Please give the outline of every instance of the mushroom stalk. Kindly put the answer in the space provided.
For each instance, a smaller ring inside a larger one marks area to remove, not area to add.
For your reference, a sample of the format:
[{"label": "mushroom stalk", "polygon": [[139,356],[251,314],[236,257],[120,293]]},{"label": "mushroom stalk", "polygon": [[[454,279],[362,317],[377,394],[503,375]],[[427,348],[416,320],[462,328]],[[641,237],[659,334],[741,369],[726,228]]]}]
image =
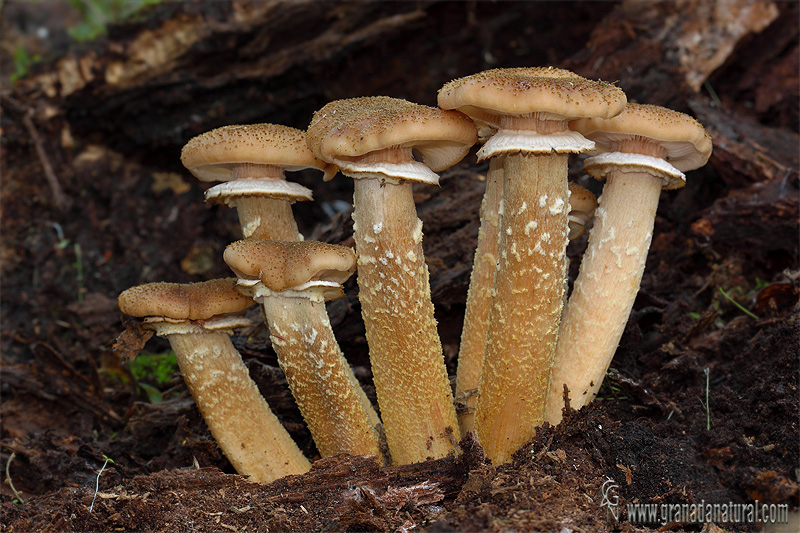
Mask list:
[{"label": "mushroom stalk", "polygon": [[596,211],[594,226],[590,233],[587,249],[581,263],[580,271],[562,318],[547,406],[546,420],[553,424],[560,423],[562,416],[564,383],[568,386],[572,408],[578,409],[594,399],[612,359],[626,324],[641,281],[651,240],[658,202],[663,183],[661,179],[645,172],[623,172],[615,170],[609,173]]},{"label": "mushroom stalk", "polygon": [[354,236],[358,253],[358,275],[359,293],[374,379],[389,449],[395,464],[405,464],[443,457],[456,451],[459,430],[430,294],[429,275],[422,248],[422,222],[417,218],[411,183],[357,177],[354,190]]},{"label": "mushroom stalk", "polygon": [[[230,204],[236,208],[244,238],[290,241],[302,240],[292,211],[293,199],[286,197],[272,197],[263,194],[256,196],[244,196],[229,200]],[[269,165],[246,163],[240,163],[234,166],[233,175],[233,180],[244,180],[260,178],[266,178],[273,181],[277,184],[285,181],[285,175],[283,169],[275,165]]]},{"label": "mushroom stalk", "polygon": [[498,244],[503,186],[503,159],[499,157],[491,159],[486,181],[486,188],[480,210],[480,224],[466,304],[465,315],[459,349],[455,399],[463,411],[458,415],[462,434],[474,430],[475,405],[477,401],[478,387],[484,355],[498,251]]},{"label": "mushroom stalk", "polygon": [[267,483],[287,475],[304,473],[310,469],[310,464],[268,406],[250,377],[240,355],[231,342],[227,332],[208,332],[198,333],[167,333],[166,336],[175,354],[183,377],[204,419],[216,441],[237,472],[250,476],[251,481]]},{"label": "mushroom stalk", "polygon": [[321,456],[326,457],[340,453],[377,455],[383,461],[377,429],[381,422],[343,355],[333,334],[323,299],[304,296],[292,290],[288,296],[271,290],[269,295],[256,297],[262,308],[281,367],[300,410],[308,425]]},{"label": "mushroom stalk", "polygon": [[492,305],[475,419],[476,430],[488,457],[496,464],[509,461],[512,453],[534,436],[536,427],[544,421],[545,405],[563,300],[568,220],[567,154],[509,154],[505,159],[503,206],[499,242],[499,259],[494,285]]},{"label": "mushroom stalk", "polygon": [[237,198],[231,202],[236,207],[243,235],[247,239],[269,239],[287,241],[295,241],[302,240],[292,210],[292,202],[285,199],[252,196]]}]

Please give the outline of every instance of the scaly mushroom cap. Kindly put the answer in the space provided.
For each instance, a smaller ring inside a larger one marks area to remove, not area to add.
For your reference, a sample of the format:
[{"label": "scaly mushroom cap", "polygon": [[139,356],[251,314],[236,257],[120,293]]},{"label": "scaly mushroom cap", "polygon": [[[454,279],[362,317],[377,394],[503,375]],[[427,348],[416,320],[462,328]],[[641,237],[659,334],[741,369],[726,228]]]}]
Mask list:
[{"label": "scaly mushroom cap", "polygon": [[356,256],[352,249],[342,246],[313,241],[290,242],[254,239],[237,241],[227,246],[223,255],[224,260],[240,279],[261,281],[271,291],[300,290],[305,286],[319,282],[330,284],[341,285],[356,271]]},{"label": "scaly mushroom cap", "polygon": [[236,288],[237,278],[227,278],[187,284],[160,282],[146,284],[130,288],[120,294],[118,304],[121,311],[128,315],[138,317],[162,317],[175,320],[206,320],[216,316],[239,313],[255,304],[252,299],[239,293]]},{"label": "scaly mushroom cap", "polygon": [[306,168],[314,168],[328,172],[328,165],[314,157],[307,147],[304,132],[297,129],[275,124],[254,124],[225,126],[210,131],[193,138],[182,149],[181,160],[183,164],[194,176],[203,181],[227,181],[233,179],[235,167],[245,163],[261,165],[271,165],[288,170],[298,170]]},{"label": "scaly mushroom cap", "polygon": [[501,117],[510,115],[517,116],[529,116],[534,113],[541,113],[556,119],[602,116],[611,117],[622,111],[626,103],[626,96],[620,88],[606,82],[589,80],[567,70],[550,67],[531,67],[527,68],[510,68],[489,70],[451,81],[443,86],[438,93],[438,105],[444,109],[456,109],[470,116],[477,122],[499,128]]},{"label": "scaly mushroom cap", "polygon": [[567,70],[548,67],[493,69],[448,82],[438,93],[438,104],[445,109],[457,109],[472,117],[481,129],[482,138],[489,138],[477,154],[479,161],[492,157],[518,153],[540,154],[559,153],[580,153],[594,148],[594,143],[568,128],[566,121],[572,118],[597,116],[610,117],[620,113],[626,104],[626,97],[618,87],[604,82],[589,80]]},{"label": "scaly mushroom cap", "polygon": [[585,168],[586,172],[598,179],[603,179],[610,169],[625,166],[633,171],[650,170],[665,180],[665,189],[681,188],[685,182],[682,172],[702,167],[708,160],[712,150],[712,140],[699,122],[685,114],[659,106],[630,103],[619,116],[608,119],[593,118],[573,121],[569,126],[595,142],[598,151],[607,153],[586,160]]},{"label": "scaly mushroom cap", "polygon": [[380,96],[348,99],[331,102],[315,113],[307,132],[307,143],[314,155],[347,171],[349,164],[373,152],[399,148],[414,149],[420,153],[425,164],[435,172],[446,169],[461,160],[477,140],[476,128],[469,118],[460,113],[425,106],[394,98]]}]

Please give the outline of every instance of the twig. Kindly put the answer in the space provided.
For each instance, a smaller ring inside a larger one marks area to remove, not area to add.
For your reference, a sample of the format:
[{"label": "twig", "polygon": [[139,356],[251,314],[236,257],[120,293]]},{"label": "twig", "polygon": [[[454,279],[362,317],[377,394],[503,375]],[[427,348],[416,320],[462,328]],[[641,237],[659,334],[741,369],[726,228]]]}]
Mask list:
[{"label": "twig", "polygon": [[19,492],[15,488],[12,480],[10,474],[10,466],[12,462],[16,455],[16,452],[12,452],[9,457],[7,461],[5,469],[6,477],[6,481],[10,487],[12,491],[22,505],[25,503],[23,498]]},{"label": "twig", "polygon": [[45,176],[53,194],[57,208],[63,211],[69,206],[70,201],[61,188],[59,181],[48,158],[40,137],[36,128],[28,112],[24,111],[21,117],[22,122],[29,134],[33,142],[41,164],[44,170]]}]

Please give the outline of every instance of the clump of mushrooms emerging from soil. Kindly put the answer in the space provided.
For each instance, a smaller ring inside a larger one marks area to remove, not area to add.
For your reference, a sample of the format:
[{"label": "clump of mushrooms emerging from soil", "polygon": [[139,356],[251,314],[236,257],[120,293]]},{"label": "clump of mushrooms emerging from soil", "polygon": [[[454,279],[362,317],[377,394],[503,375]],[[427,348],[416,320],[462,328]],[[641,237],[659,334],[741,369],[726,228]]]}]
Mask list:
[{"label": "clump of mushrooms emerging from soil", "polygon": [[493,69],[452,81],[439,90],[438,102],[442,108],[460,110],[473,118],[479,126],[494,132],[478,152],[478,159],[503,158],[502,214],[499,227],[496,269],[493,282],[491,310],[486,324],[465,323],[465,329],[474,328],[485,336],[484,353],[475,417],[475,429],[488,457],[494,462],[508,462],[513,452],[533,437],[536,427],[542,424],[563,301],[569,227],[568,155],[593,149],[595,144],[569,128],[568,120],[582,117],[611,117],[622,111],[626,103],[625,94],[615,86],[583,78],[567,70],[550,68]]},{"label": "clump of mushrooms emerging from soil", "polygon": [[[281,367],[322,457],[340,453],[376,455],[384,464],[407,464],[459,453],[460,436],[474,431],[493,464],[506,463],[544,421],[560,422],[565,385],[576,408],[593,400],[615,352],[641,282],[661,189],[682,188],[686,172],[706,164],[712,145],[702,126],[689,116],[659,107],[629,103],[618,87],[553,67],[495,69],[452,81],[439,90],[437,109],[389,97],[365,97],[331,102],[315,113],[307,132],[272,124],[225,126],[194,138],[184,148],[181,161],[199,180],[224,182],[206,191],[206,200],[237,206],[244,239],[228,245],[223,258],[238,278],[190,284],[153,283],[129,289],[119,296],[119,308],[169,340],[187,385],[215,439],[236,470],[260,483],[307,471],[311,466],[259,394],[229,337],[233,329],[250,324],[240,313],[258,301]],[[438,184],[439,172],[461,161],[480,137],[478,160],[490,160],[459,354],[455,396],[448,379],[430,295],[429,278],[411,184]],[[285,180],[284,171],[319,168],[327,181],[338,171],[354,179],[354,249],[302,239],[291,211],[293,201],[311,200],[311,190]],[[356,271],[380,419],[338,346],[324,302],[344,295],[342,284]],[[568,153],[589,152],[584,172],[606,183],[598,203],[589,191],[567,181]],[[574,289],[567,300],[566,245],[595,219]]]}]

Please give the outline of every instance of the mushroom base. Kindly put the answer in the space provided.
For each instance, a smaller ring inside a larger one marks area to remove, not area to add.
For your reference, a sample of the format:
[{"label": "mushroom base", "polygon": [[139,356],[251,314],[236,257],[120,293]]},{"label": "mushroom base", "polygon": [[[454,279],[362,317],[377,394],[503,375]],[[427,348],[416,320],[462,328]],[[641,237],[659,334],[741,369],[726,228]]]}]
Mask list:
[{"label": "mushroom base", "polygon": [[251,481],[267,483],[288,475],[304,473],[310,469],[310,464],[270,409],[251,379],[239,353],[234,347],[226,333],[211,332],[166,335],[175,354],[183,377],[204,419],[217,443],[238,473],[250,476]]},{"label": "mushroom base", "polygon": [[456,451],[460,434],[430,295],[429,276],[422,249],[422,222],[417,218],[411,184],[392,185],[376,179],[357,179],[355,183],[354,206],[354,236],[358,253],[358,275],[359,293],[374,379],[389,449],[395,464],[405,464],[443,457]]},{"label": "mushroom base", "polygon": [[564,383],[568,386],[571,408],[578,409],[594,399],[607,371],[625,327],[641,281],[652,236],[653,226],[662,185],[662,180],[647,173],[627,173],[612,171],[608,177],[595,214],[595,220],[574,288],[563,315],[548,398],[546,420],[552,424],[558,424],[562,417]]},{"label": "mushroom base", "polygon": [[544,155],[507,155],[505,162],[503,205],[499,242],[499,258],[495,281],[475,422],[476,431],[488,457],[496,464],[506,463],[517,449],[534,436],[536,427],[542,423],[563,300],[568,226],[567,155]]}]

